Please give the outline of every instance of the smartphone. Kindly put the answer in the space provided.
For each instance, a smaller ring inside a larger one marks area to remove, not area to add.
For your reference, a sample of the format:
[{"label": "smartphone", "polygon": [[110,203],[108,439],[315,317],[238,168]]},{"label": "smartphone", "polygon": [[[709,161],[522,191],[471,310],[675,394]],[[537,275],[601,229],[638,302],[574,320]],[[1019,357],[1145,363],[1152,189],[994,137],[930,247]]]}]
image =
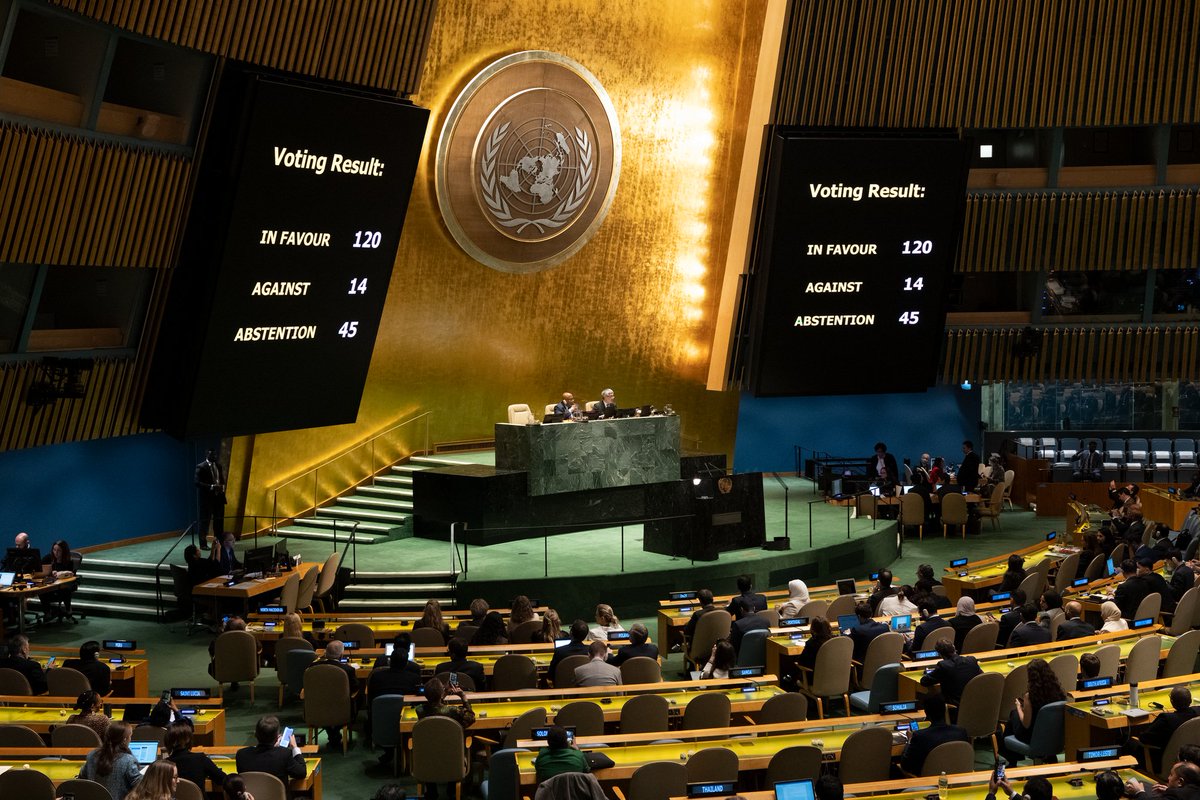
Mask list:
[{"label": "smartphone", "polygon": [[46,667],[48,670],[54,666],[56,660],[56,656],[48,656]]},{"label": "smartphone", "polygon": [[162,691],[160,698],[160,702],[164,704],[169,704],[172,699],[171,691],[168,689]]},{"label": "smartphone", "polygon": [[453,688],[457,688],[459,684],[457,672],[451,671],[449,674],[449,685]]},{"label": "smartphone", "polygon": [[1006,779],[1006,765],[1005,761],[1001,760],[997,762],[995,770],[996,781],[1001,781]]},{"label": "smartphone", "polygon": [[293,727],[285,727],[280,735],[279,746],[286,747],[290,747],[290,744],[293,733]]}]

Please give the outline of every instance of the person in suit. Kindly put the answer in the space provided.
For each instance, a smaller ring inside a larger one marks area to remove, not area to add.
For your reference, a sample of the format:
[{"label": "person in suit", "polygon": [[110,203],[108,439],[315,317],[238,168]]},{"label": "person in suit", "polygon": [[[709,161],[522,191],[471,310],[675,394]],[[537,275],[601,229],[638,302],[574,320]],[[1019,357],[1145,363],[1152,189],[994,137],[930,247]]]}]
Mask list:
[{"label": "person in suit", "polygon": [[1076,601],[1070,601],[1065,606],[1065,618],[1059,625],[1056,641],[1088,637],[1095,635],[1095,627],[1082,619],[1082,605]]},{"label": "person in suit", "polygon": [[980,460],[973,448],[973,443],[969,440],[965,440],[962,445],[963,457],[957,475],[957,482],[960,488],[969,492],[975,490],[978,484]]},{"label": "person in suit", "polygon": [[460,637],[454,637],[447,643],[447,650],[450,660],[439,664],[435,667],[434,675],[444,672],[457,672],[470,677],[474,684],[476,691],[485,691],[486,679],[483,665],[475,661],[468,660],[469,646],[467,640]]},{"label": "person in suit", "polygon": [[576,668],[574,684],[578,687],[613,686],[621,685],[622,681],[620,669],[607,663],[608,647],[606,641],[594,640],[589,647],[590,660]]},{"label": "person in suit", "polygon": [[916,776],[921,775],[925,760],[931,751],[940,744],[957,741],[970,742],[967,728],[946,723],[946,701],[938,691],[926,695],[922,704],[926,717],[931,723],[929,727],[920,729],[912,734],[902,754],[900,766],[905,773]]},{"label": "person in suit", "polygon": [[744,574],[737,577],[737,588],[739,594],[733,597],[725,610],[736,617],[735,604],[739,598],[747,602],[752,612],[767,610],[767,602],[764,595],[754,592],[752,575]]},{"label": "person in suit", "polygon": [[[355,714],[357,689],[358,685],[356,671],[348,664],[341,661],[344,651],[343,643],[336,639],[330,641],[326,646],[322,657],[315,660],[306,668],[306,672],[318,666],[329,665],[339,668],[346,674],[350,693],[350,699],[351,719]],[[342,743],[342,735],[340,727],[331,727],[326,729],[328,737],[328,745],[330,749],[340,748]],[[406,657],[407,647],[404,652]]]},{"label": "person in suit", "polygon": [[1022,622],[1021,609],[1026,603],[1026,593],[1020,589],[1016,589],[1012,595],[1010,610],[1002,614],[998,620],[999,624],[997,642],[1000,647],[1006,647],[1012,632]]},{"label": "person in suit", "polygon": [[599,418],[606,418],[615,417],[618,411],[618,407],[615,401],[615,393],[611,388],[607,388],[602,391],[600,400],[593,406],[593,411]]},{"label": "person in suit", "polygon": [[[408,633],[399,633],[394,637],[392,645],[392,655],[381,655],[375,662],[367,683],[367,693],[370,698],[391,694],[414,694],[423,682],[419,666],[409,660],[408,655],[412,639]],[[370,711],[368,705],[368,720],[370,720]]]},{"label": "person in suit", "polygon": [[87,677],[93,690],[101,695],[107,695],[111,687],[111,669],[107,663],[99,660],[100,644],[94,640],[89,640],[81,645],[79,649],[79,657],[65,660],[61,666],[77,670]]},{"label": "person in suit", "polygon": [[740,653],[741,644],[745,634],[755,630],[769,630],[769,624],[767,620],[751,610],[745,597],[735,597],[731,605],[736,609],[730,630],[729,639],[736,651]]},{"label": "person in suit", "polygon": [[940,686],[941,693],[947,702],[957,704],[968,681],[983,672],[973,656],[958,655],[953,643],[946,641],[939,641],[935,649],[943,659],[920,679],[923,686]]},{"label": "person in suit", "polygon": [[1124,559],[1121,563],[1121,569],[1124,579],[1114,592],[1114,599],[1124,618],[1131,620],[1142,600],[1152,591],[1149,583],[1139,574],[1136,562],[1132,559]]},{"label": "person in suit", "polygon": [[1171,711],[1162,711],[1151,724],[1136,737],[1140,742],[1150,748],[1152,764],[1147,765],[1156,772],[1160,769],[1162,752],[1171,736],[1181,725],[1197,715],[1198,709],[1192,706],[1192,695],[1188,688],[1183,686],[1176,686],[1170,691],[1169,699]]},{"label": "person in suit", "polygon": [[9,637],[7,644],[7,654],[4,658],[0,658],[0,668],[7,668],[15,670],[24,676],[29,683],[33,695],[45,694],[48,688],[45,672],[38,662],[29,657],[29,640],[24,634],[17,634]]},{"label": "person in suit", "polygon": [[1008,648],[1025,647],[1036,644],[1051,642],[1051,634],[1048,625],[1038,624],[1038,609],[1031,603],[1027,603],[1021,607],[1020,612],[1022,621],[1013,630],[1007,643]]},{"label": "person in suit", "polygon": [[300,749],[296,744],[294,735],[286,742],[280,740],[281,727],[278,717],[270,715],[259,719],[255,727],[255,736],[256,744],[238,750],[235,757],[236,768],[239,773],[252,772],[265,772],[278,778],[286,784],[292,779],[304,778],[306,771],[306,765]]},{"label": "person in suit", "polygon": [[873,620],[871,607],[866,601],[857,604],[854,610],[859,623],[850,632],[850,636],[853,643],[853,660],[863,663],[869,644],[873,639],[889,630],[887,625]]},{"label": "person in suit", "polygon": [[215,540],[223,539],[224,510],[226,505],[225,478],[221,466],[217,460],[215,450],[208,449],[204,460],[195,466],[194,482],[197,493],[198,516],[201,536],[207,537],[211,522]]},{"label": "person in suit", "polygon": [[886,444],[882,442],[877,442],[874,447],[874,455],[867,460],[867,476],[875,485],[884,486],[896,486],[899,482],[899,475],[898,466],[894,455],[888,453]]},{"label": "person in suit", "polygon": [[1172,767],[1164,789],[1147,787],[1135,779],[1127,780],[1125,786],[1125,796],[1135,800],[1200,800],[1200,767],[1190,762],[1179,761]]},{"label": "person in suit", "polygon": [[1161,608],[1165,611],[1173,611],[1175,603],[1175,598],[1165,578],[1154,570],[1155,559],[1147,557],[1138,559],[1137,576],[1143,580],[1149,588],[1149,593],[1157,593],[1162,597]]},{"label": "person in suit", "polygon": [[583,643],[588,635],[589,630],[587,622],[581,619],[576,619],[571,625],[569,630],[571,638],[569,643],[560,647],[556,648],[547,672],[549,680],[553,681],[559,663],[565,658],[572,655],[590,655],[589,647]]},{"label": "person in suit", "polygon": [[195,545],[189,545],[185,548],[184,556],[187,567],[189,585],[193,587],[209,580],[219,574],[223,574],[218,571],[220,567],[218,561],[203,556],[199,548]]},{"label": "person in suit", "polygon": [[922,651],[925,640],[929,634],[938,629],[948,627],[949,623],[940,615],[937,604],[932,595],[927,595],[918,602],[918,611],[921,621],[914,631],[911,640],[906,643],[906,649],[911,653]]},{"label": "person in suit", "polygon": [[562,394],[562,399],[553,406],[553,414],[567,417],[579,409],[572,392],[567,391]]},{"label": "person in suit", "polygon": [[637,657],[646,657],[657,660],[659,656],[659,649],[656,644],[648,642],[649,634],[647,627],[641,622],[631,624],[629,641],[627,645],[617,648],[616,652],[608,659],[608,663],[619,668],[627,660]]},{"label": "person in suit", "polygon": [[222,787],[226,774],[205,754],[192,752],[193,740],[193,727],[190,721],[181,721],[170,723],[162,747],[167,754],[167,759],[176,765],[179,777],[190,781],[201,787],[205,786],[206,780],[210,780],[214,788]]},{"label": "person in suit", "polygon": [[1166,555],[1167,565],[1172,572],[1169,587],[1175,602],[1181,600],[1184,593],[1195,585],[1196,576],[1191,566],[1184,562],[1182,552],[1177,549],[1169,549]]},{"label": "person in suit", "polygon": [[872,610],[872,614],[876,614],[883,599],[895,595],[897,590],[892,585],[893,573],[887,569],[881,569],[878,573],[878,577],[875,589],[869,597],[869,602]]},{"label": "person in suit", "polygon": [[950,626],[955,629],[955,649],[962,649],[967,633],[973,628],[982,624],[982,620],[976,613],[974,600],[967,596],[963,596],[958,601],[955,614],[949,621]]},{"label": "person in suit", "polygon": [[1076,463],[1073,472],[1073,479],[1077,481],[1097,481],[1101,479],[1101,472],[1103,464],[1103,459],[1097,448],[1096,440],[1090,440],[1086,450],[1081,450],[1071,459]]},{"label": "person in suit", "polygon": [[718,610],[715,606],[713,592],[709,589],[702,589],[697,592],[697,602],[700,606],[694,610],[685,627],[685,638],[690,642],[694,636],[696,627],[700,618],[710,612]]}]

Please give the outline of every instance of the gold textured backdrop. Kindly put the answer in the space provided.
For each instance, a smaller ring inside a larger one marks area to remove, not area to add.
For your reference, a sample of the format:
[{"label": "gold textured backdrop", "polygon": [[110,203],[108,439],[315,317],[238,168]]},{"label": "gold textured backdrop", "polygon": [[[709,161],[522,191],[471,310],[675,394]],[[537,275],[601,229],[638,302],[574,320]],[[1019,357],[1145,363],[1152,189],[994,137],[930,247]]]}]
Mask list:
[{"label": "gold textured backdrop", "polygon": [[[491,438],[494,422],[504,420],[508,403],[525,402],[536,410],[569,388],[581,399],[596,399],[604,386],[613,386],[620,404],[671,403],[682,416],[685,445],[731,454],[736,423],[737,395],[705,391],[704,384],[729,227],[766,0],[670,0],[653,4],[631,0],[441,0],[438,7],[417,102],[433,112],[357,424],[243,438],[235,442],[231,485],[244,485],[248,510],[269,512],[272,486],[423,409],[432,411],[432,440],[441,442]],[[521,275],[498,273],[472,260],[453,243],[440,218],[433,189],[433,153],[447,107],[470,76],[498,57],[525,49],[544,49],[569,55],[592,71],[609,92],[619,117],[624,155],[618,191],[610,215],[593,240],[566,263],[540,273]]]}]

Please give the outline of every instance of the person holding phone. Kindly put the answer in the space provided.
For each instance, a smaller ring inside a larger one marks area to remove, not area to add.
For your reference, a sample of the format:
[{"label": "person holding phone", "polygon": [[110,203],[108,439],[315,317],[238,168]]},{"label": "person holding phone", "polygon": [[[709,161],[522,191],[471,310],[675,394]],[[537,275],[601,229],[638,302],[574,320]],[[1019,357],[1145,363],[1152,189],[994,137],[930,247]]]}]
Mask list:
[{"label": "person holding phone", "polygon": [[257,771],[274,775],[286,784],[293,779],[303,778],[306,773],[306,764],[293,734],[285,741],[282,736],[281,725],[277,716],[270,715],[262,718],[257,722],[255,729],[256,744],[239,750],[234,758],[238,773]]},{"label": "person holding phone", "polygon": [[559,774],[570,772],[580,772],[585,773],[590,771],[585,755],[568,738],[567,731],[560,725],[550,725],[546,739],[547,747],[538,754],[534,761],[536,776],[539,783]]},{"label": "person holding phone", "polygon": [[940,692],[933,692],[926,695],[922,705],[926,718],[931,723],[928,728],[919,729],[911,734],[900,761],[900,767],[907,774],[915,776],[921,775],[926,758],[933,749],[942,743],[958,741],[971,742],[967,728],[946,723],[946,702]]}]

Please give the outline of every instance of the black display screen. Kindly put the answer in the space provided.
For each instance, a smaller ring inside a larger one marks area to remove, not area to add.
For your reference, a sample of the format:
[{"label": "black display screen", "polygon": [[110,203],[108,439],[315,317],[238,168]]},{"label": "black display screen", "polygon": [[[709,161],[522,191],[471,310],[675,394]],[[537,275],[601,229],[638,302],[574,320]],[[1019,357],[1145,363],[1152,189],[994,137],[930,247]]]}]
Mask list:
[{"label": "black display screen", "polygon": [[[222,86],[225,101],[215,114],[216,143],[207,149],[180,266],[181,279],[172,285],[167,352],[157,352],[152,382],[161,396],[165,376],[172,402],[151,402],[148,421],[183,435],[213,434],[232,435],[355,422],[428,120],[427,110],[394,99],[249,75]],[[176,361],[169,367],[160,367],[159,356]]]},{"label": "black display screen", "polygon": [[944,327],[947,280],[955,259],[965,196],[965,145],[951,134],[835,133],[776,128],[772,133],[758,254],[755,261],[749,331],[751,338],[746,386],[756,395],[815,395],[923,391],[934,383]]}]

